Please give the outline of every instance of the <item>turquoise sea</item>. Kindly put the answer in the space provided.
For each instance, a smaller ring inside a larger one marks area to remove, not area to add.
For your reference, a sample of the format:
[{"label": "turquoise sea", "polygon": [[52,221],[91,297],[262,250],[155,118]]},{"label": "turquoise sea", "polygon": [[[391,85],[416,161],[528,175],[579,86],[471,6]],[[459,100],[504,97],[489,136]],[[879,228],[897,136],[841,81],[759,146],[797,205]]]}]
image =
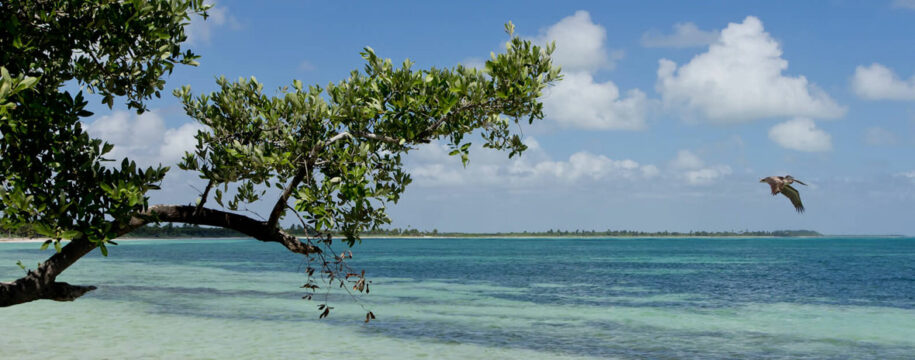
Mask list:
[{"label": "turquoise sea", "polygon": [[[302,300],[305,263],[278,245],[240,239],[212,240],[131,240],[111,248],[108,259],[95,252],[64,273],[60,281],[97,285],[99,289],[70,304],[44,301],[0,309],[0,359],[398,359],[877,359],[915,359],[915,238],[683,239],[366,239],[354,248],[353,268],[366,270],[372,293],[355,301],[338,290],[319,294],[311,301]],[[50,255],[34,243],[1,243],[0,248],[0,279],[6,281],[21,276],[16,260],[32,265]],[[318,319],[317,306],[326,298],[334,309],[328,319]],[[364,325],[364,307],[373,311],[378,319]]]}]

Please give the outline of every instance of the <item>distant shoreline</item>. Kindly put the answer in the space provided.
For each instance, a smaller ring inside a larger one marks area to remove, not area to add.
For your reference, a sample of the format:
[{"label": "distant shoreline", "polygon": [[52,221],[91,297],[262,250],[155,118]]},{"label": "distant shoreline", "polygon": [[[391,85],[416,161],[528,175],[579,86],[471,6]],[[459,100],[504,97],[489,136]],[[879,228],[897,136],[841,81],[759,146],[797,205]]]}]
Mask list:
[{"label": "distant shoreline", "polygon": [[[745,236],[737,235],[720,236],[698,235],[649,235],[615,236],[583,235],[555,235],[551,236],[539,235],[464,235],[414,236],[366,235],[361,239],[428,239],[432,240],[439,239],[671,239],[694,238],[717,239],[785,239],[848,238],[909,238],[905,235],[828,235],[806,236],[769,236],[749,235]],[[127,237],[115,239],[116,242],[142,240],[236,240],[252,239],[248,237],[198,237],[188,236],[186,237]],[[0,237],[0,243],[43,243],[48,238],[6,237]]]}]

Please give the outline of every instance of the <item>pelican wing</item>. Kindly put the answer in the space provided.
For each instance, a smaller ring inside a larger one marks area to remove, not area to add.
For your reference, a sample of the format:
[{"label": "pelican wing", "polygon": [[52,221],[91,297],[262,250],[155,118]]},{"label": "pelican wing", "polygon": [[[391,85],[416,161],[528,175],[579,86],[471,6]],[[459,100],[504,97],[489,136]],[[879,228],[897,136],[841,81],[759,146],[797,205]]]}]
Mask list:
[{"label": "pelican wing", "polygon": [[781,192],[784,196],[788,198],[794,206],[797,212],[801,213],[804,212],[804,207],[801,201],[799,193],[796,189],[791,186],[786,184],[782,189]]}]

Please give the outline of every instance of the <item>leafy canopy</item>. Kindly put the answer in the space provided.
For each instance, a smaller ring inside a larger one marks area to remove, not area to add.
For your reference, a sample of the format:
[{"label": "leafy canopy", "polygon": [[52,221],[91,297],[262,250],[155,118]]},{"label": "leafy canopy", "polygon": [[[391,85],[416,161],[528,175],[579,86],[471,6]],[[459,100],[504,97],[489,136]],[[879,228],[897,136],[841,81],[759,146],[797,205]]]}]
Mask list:
[{"label": "leafy canopy", "polygon": [[171,72],[176,64],[195,65],[197,56],[189,51],[183,51],[181,43],[187,39],[184,28],[189,22],[191,13],[206,16],[207,5],[201,0],[176,1],[172,0],[83,0],[55,1],[16,0],[0,2],[0,62],[2,68],[0,106],[0,225],[11,229],[29,223],[42,234],[56,239],[82,236],[98,244],[104,254],[106,241],[118,235],[117,225],[147,206],[146,192],[157,187],[168,168],[163,167],[140,169],[126,158],[118,167],[101,165],[112,146],[88,136],[80,124],[80,119],[91,116],[81,92],[75,95],[63,90],[65,84],[74,83],[91,92],[98,93],[105,104],[112,106],[116,97],[124,98],[127,106],[140,112],[146,110],[145,101],[159,95],[164,86],[163,76]]},{"label": "leafy canopy", "polygon": [[[190,116],[209,128],[198,133],[196,151],[187,154],[179,166],[183,169],[197,171],[216,188],[215,201],[231,209],[259,200],[269,188],[276,187],[294,199],[294,207],[316,231],[339,230],[352,246],[360,232],[389,222],[384,206],[387,201],[396,202],[411,180],[403,167],[403,155],[420,144],[442,139],[466,165],[471,142],[466,137],[479,130],[485,147],[508,151],[510,158],[526,149],[514,127],[521,121],[530,123],[543,117],[542,104],[538,99],[546,86],[560,78],[559,69],[552,66],[550,56],[555,46],[540,47],[513,35],[513,24],[505,27],[511,38],[504,53],[492,54],[484,69],[459,66],[447,69],[416,70],[408,59],[398,67],[389,59],[383,59],[368,47],[361,53],[366,62],[363,71],[353,71],[347,79],[323,87],[315,86],[305,87],[298,81],[280,89],[275,96],[265,96],[262,84],[254,78],[231,81],[218,78],[219,91],[195,97],[187,86],[175,91]],[[285,198],[281,197],[271,221],[285,213]],[[241,184],[233,197],[225,198],[231,182]]]}]

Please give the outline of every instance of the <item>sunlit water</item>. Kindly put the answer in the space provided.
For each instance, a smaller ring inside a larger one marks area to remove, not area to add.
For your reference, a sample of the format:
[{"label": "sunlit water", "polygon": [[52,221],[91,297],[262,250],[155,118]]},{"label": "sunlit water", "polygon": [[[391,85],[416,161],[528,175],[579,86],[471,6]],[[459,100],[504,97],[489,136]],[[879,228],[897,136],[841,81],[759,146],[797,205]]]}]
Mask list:
[{"label": "sunlit water", "polygon": [[[323,290],[311,301],[303,300],[304,261],[278,245],[246,240],[127,240],[110,250],[109,259],[94,253],[70,268],[59,280],[73,283],[98,285],[99,289],[72,303],[42,301],[0,309],[0,359],[65,358],[119,359],[158,358],[449,359],[505,359],[606,358],[637,359],[915,359],[915,239],[816,239],[367,239],[354,249],[353,268],[365,270],[372,281],[370,294],[355,301],[338,291],[326,296],[333,309],[330,318],[318,320],[317,305],[326,301]],[[23,273],[15,264],[18,259],[31,266],[51,253],[38,251],[39,244],[6,244],[0,244],[0,280],[11,280]],[[378,319],[364,325],[364,307],[373,311]]]}]

